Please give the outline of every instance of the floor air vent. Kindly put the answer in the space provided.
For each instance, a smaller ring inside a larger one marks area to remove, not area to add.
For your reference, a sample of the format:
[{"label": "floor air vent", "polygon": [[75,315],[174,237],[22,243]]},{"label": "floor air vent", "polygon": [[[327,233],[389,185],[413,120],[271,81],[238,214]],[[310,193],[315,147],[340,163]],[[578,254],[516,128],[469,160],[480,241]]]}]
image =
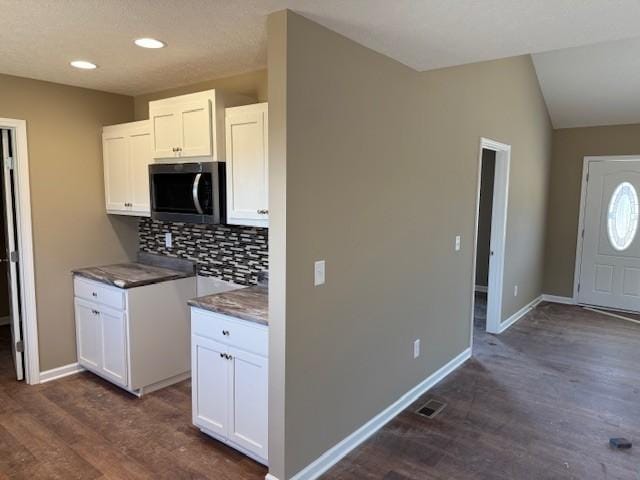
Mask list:
[{"label": "floor air vent", "polygon": [[425,417],[430,418],[434,418],[438,414],[445,408],[447,404],[433,399],[430,399],[417,410],[417,413]]}]

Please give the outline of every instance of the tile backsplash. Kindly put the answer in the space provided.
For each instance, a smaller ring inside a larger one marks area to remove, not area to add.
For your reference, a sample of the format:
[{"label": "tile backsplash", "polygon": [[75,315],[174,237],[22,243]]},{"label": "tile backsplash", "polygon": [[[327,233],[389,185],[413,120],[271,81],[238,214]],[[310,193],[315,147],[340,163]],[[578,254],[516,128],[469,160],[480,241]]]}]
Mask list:
[{"label": "tile backsplash", "polygon": [[[143,218],[139,222],[139,247],[141,251],[197,261],[199,275],[216,277],[242,285],[257,285],[257,273],[268,270],[268,229],[262,228],[227,225],[202,225],[166,222]],[[172,247],[168,249],[165,245],[165,232],[172,232]]]}]

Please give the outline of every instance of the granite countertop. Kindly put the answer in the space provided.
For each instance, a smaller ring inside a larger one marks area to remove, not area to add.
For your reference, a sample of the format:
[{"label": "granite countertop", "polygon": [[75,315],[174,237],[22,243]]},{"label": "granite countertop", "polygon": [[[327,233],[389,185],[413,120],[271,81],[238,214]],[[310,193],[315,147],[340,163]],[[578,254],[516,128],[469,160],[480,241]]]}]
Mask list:
[{"label": "granite countertop", "polygon": [[189,301],[189,305],[195,307],[268,326],[268,290],[266,286],[262,285],[244,288],[226,292],[199,297]]},{"label": "granite countertop", "polygon": [[99,282],[125,289],[138,287],[173,280],[191,277],[195,276],[194,263],[182,260],[148,254],[140,252],[137,262],[83,268],[72,270],[73,274]]}]

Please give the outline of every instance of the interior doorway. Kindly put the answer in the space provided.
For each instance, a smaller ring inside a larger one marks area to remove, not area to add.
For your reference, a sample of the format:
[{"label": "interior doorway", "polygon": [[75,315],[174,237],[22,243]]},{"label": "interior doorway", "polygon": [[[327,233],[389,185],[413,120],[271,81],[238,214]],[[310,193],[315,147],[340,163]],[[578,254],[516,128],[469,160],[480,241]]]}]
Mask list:
[{"label": "interior doorway", "polygon": [[16,146],[14,130],[0,128],[0,152],[2,163],[0,170],[0,208],[2,212],[0,219],[0,313],[4,330],[0,335],[1,341],[8,341],[15,374],[17,380],[24,380],[24,349],[22,317],[20,309],[20,271],[17,252],[16,207],[16,199],[14,185],[15,178],[13,167]]},{"label": "interior doorway", "polygon": [[40,383],[35,285],[35,277],[31,215],[31,200],[26,120],[0,118],[0,215],[5,227],[0,233],[0,237],[4,237],[5,249],[0,251],[0,264],[7,273],[9,325],[0,328],[0,352],[6,354],[4,365],[8,367],[7,373],[19,380],[24,380],[29,384]]},{"label": "interior doorway", "polygon": [[475,236],[471,336],[475,327],[494,334],[501,333],[504,329],[501,322],[505,248],[506,236],[510,157],[511,146],[482,137],[480,144],[478,179],[476,206],[476,229]]}]

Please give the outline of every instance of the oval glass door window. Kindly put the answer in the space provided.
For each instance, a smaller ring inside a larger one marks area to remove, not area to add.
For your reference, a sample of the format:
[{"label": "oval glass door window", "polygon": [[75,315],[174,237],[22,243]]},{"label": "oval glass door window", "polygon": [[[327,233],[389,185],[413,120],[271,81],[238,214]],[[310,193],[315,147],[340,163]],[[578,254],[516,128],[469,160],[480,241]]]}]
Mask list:
[{"label": "oval glass door window", "polygon": [[628,182],[623,182],[617,186],[612,195],[609,203],[608,212],[608,221],[607,225],[609,238],[612,245],[617,251],[623,251],[629,248],[635,237],[639,221],[638,214],[639,205],[637,192],[634,186]]}]

